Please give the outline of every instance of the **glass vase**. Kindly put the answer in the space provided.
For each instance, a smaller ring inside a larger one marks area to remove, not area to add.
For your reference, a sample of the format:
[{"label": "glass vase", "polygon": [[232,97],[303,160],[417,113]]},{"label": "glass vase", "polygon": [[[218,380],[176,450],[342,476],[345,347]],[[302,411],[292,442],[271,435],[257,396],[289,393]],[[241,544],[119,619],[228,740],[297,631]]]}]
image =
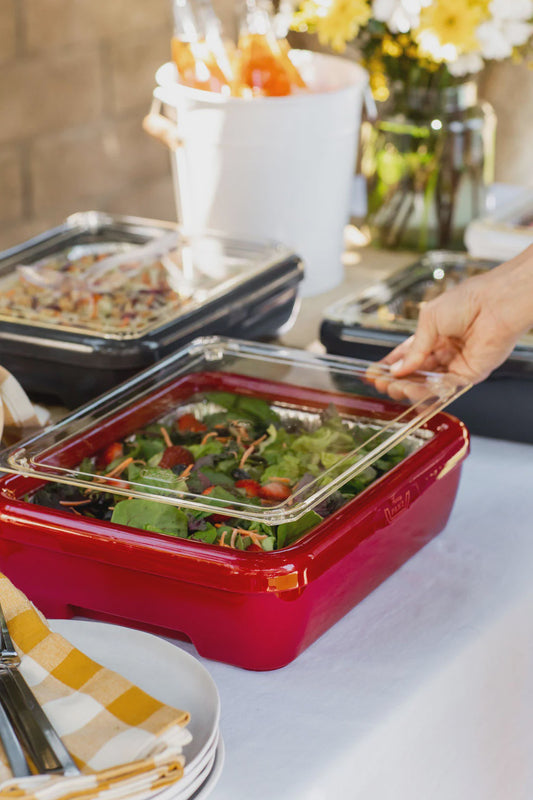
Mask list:
[{"label": "glass vase", "polygon": [[478,102],[476,82],[468,81],[459,85],[437,90],[398,84],[391,88],[390,99],[378,110],[378,120],[363,125],[361,169],[367,181],[367,221],[374,242],[382,247],[411,249],[422,251],[430,249],[464,249],[463,234],[468,221],[484,213],[486,188],[494,179],[494,151],[496,120],[492,107],[487,102]]}]

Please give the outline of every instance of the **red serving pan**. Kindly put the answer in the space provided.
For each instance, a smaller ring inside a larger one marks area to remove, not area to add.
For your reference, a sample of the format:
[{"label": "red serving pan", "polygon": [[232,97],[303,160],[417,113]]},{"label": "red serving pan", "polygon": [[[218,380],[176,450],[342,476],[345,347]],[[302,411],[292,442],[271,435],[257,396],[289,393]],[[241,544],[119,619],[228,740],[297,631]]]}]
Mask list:
[{"label": "red serving pan", "polygon": [[[442,411],[421,427],[433,434],[422,446],[294,544],[273,552],[246,552],[148,532],[34,505],[24,498],[44,483],[36,478],[10,474],[0,480],[0,569],[50,618],[81,616],[119,623],[190,640],[202,656],[249,669],[268,670],[285,666],[445,527],[455,499],[462,463],[468,452],[469,438],[464,424]],[[366,418],[372,415],[372,401],[382,417],[387,412],[386,403],[330,392],[302,388],[228,374],[185,375],[117,413],[111,420],[65,442],[49,458],[68,466],[157,417],[158,397],[170,393],[178,400],[200,390],[223,389],[324,407],[332,402],[350,412],[364,408]]]}]

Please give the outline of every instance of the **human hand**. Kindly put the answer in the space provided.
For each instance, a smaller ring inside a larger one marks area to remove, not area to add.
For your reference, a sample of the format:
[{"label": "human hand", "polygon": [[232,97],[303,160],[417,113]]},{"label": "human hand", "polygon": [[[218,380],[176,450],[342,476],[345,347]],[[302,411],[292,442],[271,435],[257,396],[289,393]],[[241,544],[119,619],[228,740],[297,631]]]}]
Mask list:
[{"label": "human hand", "polygon": [[400,401],[405,405],[416,406],[420,409],[424,406],[431,406],[436,400],[447,401],[458,392],[469,387],[470,383],[466,378],[458,378],[455,374],[445,373],[429,376],[421,373],[417,373],[403,377],[398,377],[392,372],[390,367],[380,362],[376,362],[368,367],[364,379],[380,393],[396,401]]},{"label": "human hand", "polygon": [[431,301],[421,304],[416,332],[382,359],[384,363],[390,365],[392,373],[397,377],[403,377],[418,369],[452,372],[473,383],[482,381],[509,356],[520,336],[533,326],[533,245],[520,255],[481,275],[470,278]]}]

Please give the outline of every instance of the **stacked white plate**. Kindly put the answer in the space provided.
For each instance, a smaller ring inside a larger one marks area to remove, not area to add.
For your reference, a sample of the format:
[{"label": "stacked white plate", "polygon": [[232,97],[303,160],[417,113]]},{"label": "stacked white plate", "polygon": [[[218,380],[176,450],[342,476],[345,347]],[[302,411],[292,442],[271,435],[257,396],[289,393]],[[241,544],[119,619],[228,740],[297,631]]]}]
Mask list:
[{"label": "stacked white plate", "polygon": [[188,710],[192,716],[188,728],[192,735],[192,742],[183,748],[186,761],[183,777],[172,786],[155,794],[153,800],[205,800],[219,780],[224,760],[224,745],[219,731],[220,702],[217,688],[209,673],[198,660],[178,647],[158,637],[140,631],[109,624],[82,620],[52,620],[51,627],[96,661],[122,674],[151,695],[171,706]]},{"label": "stacked white plate", "polygon": [[218,780],[224,762],[224,745],[219,731],[220,703],[217,688],[207,670],[192,656],[170,644],[179,653],[180,671],[174,678],[180,681],[184,699],[178,707],[187,708],[191,715],[191,721],[188,726],[193,738],[192,743],[184,748],[186,759],[183,778],[171,787],[157,794],[155,800],[204,800],[211,791]]}]

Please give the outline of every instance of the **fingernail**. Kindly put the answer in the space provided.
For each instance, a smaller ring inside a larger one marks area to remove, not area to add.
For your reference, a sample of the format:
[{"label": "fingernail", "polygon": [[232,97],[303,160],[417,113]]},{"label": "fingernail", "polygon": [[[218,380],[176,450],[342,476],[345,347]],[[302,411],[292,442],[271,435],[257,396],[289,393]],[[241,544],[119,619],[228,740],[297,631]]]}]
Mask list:
[{"label": "fingernail", "polygon": [[393,374],[395,374],[400,371],[403,368],[404,362],[403,358],[391,365],[390,370]]}]

